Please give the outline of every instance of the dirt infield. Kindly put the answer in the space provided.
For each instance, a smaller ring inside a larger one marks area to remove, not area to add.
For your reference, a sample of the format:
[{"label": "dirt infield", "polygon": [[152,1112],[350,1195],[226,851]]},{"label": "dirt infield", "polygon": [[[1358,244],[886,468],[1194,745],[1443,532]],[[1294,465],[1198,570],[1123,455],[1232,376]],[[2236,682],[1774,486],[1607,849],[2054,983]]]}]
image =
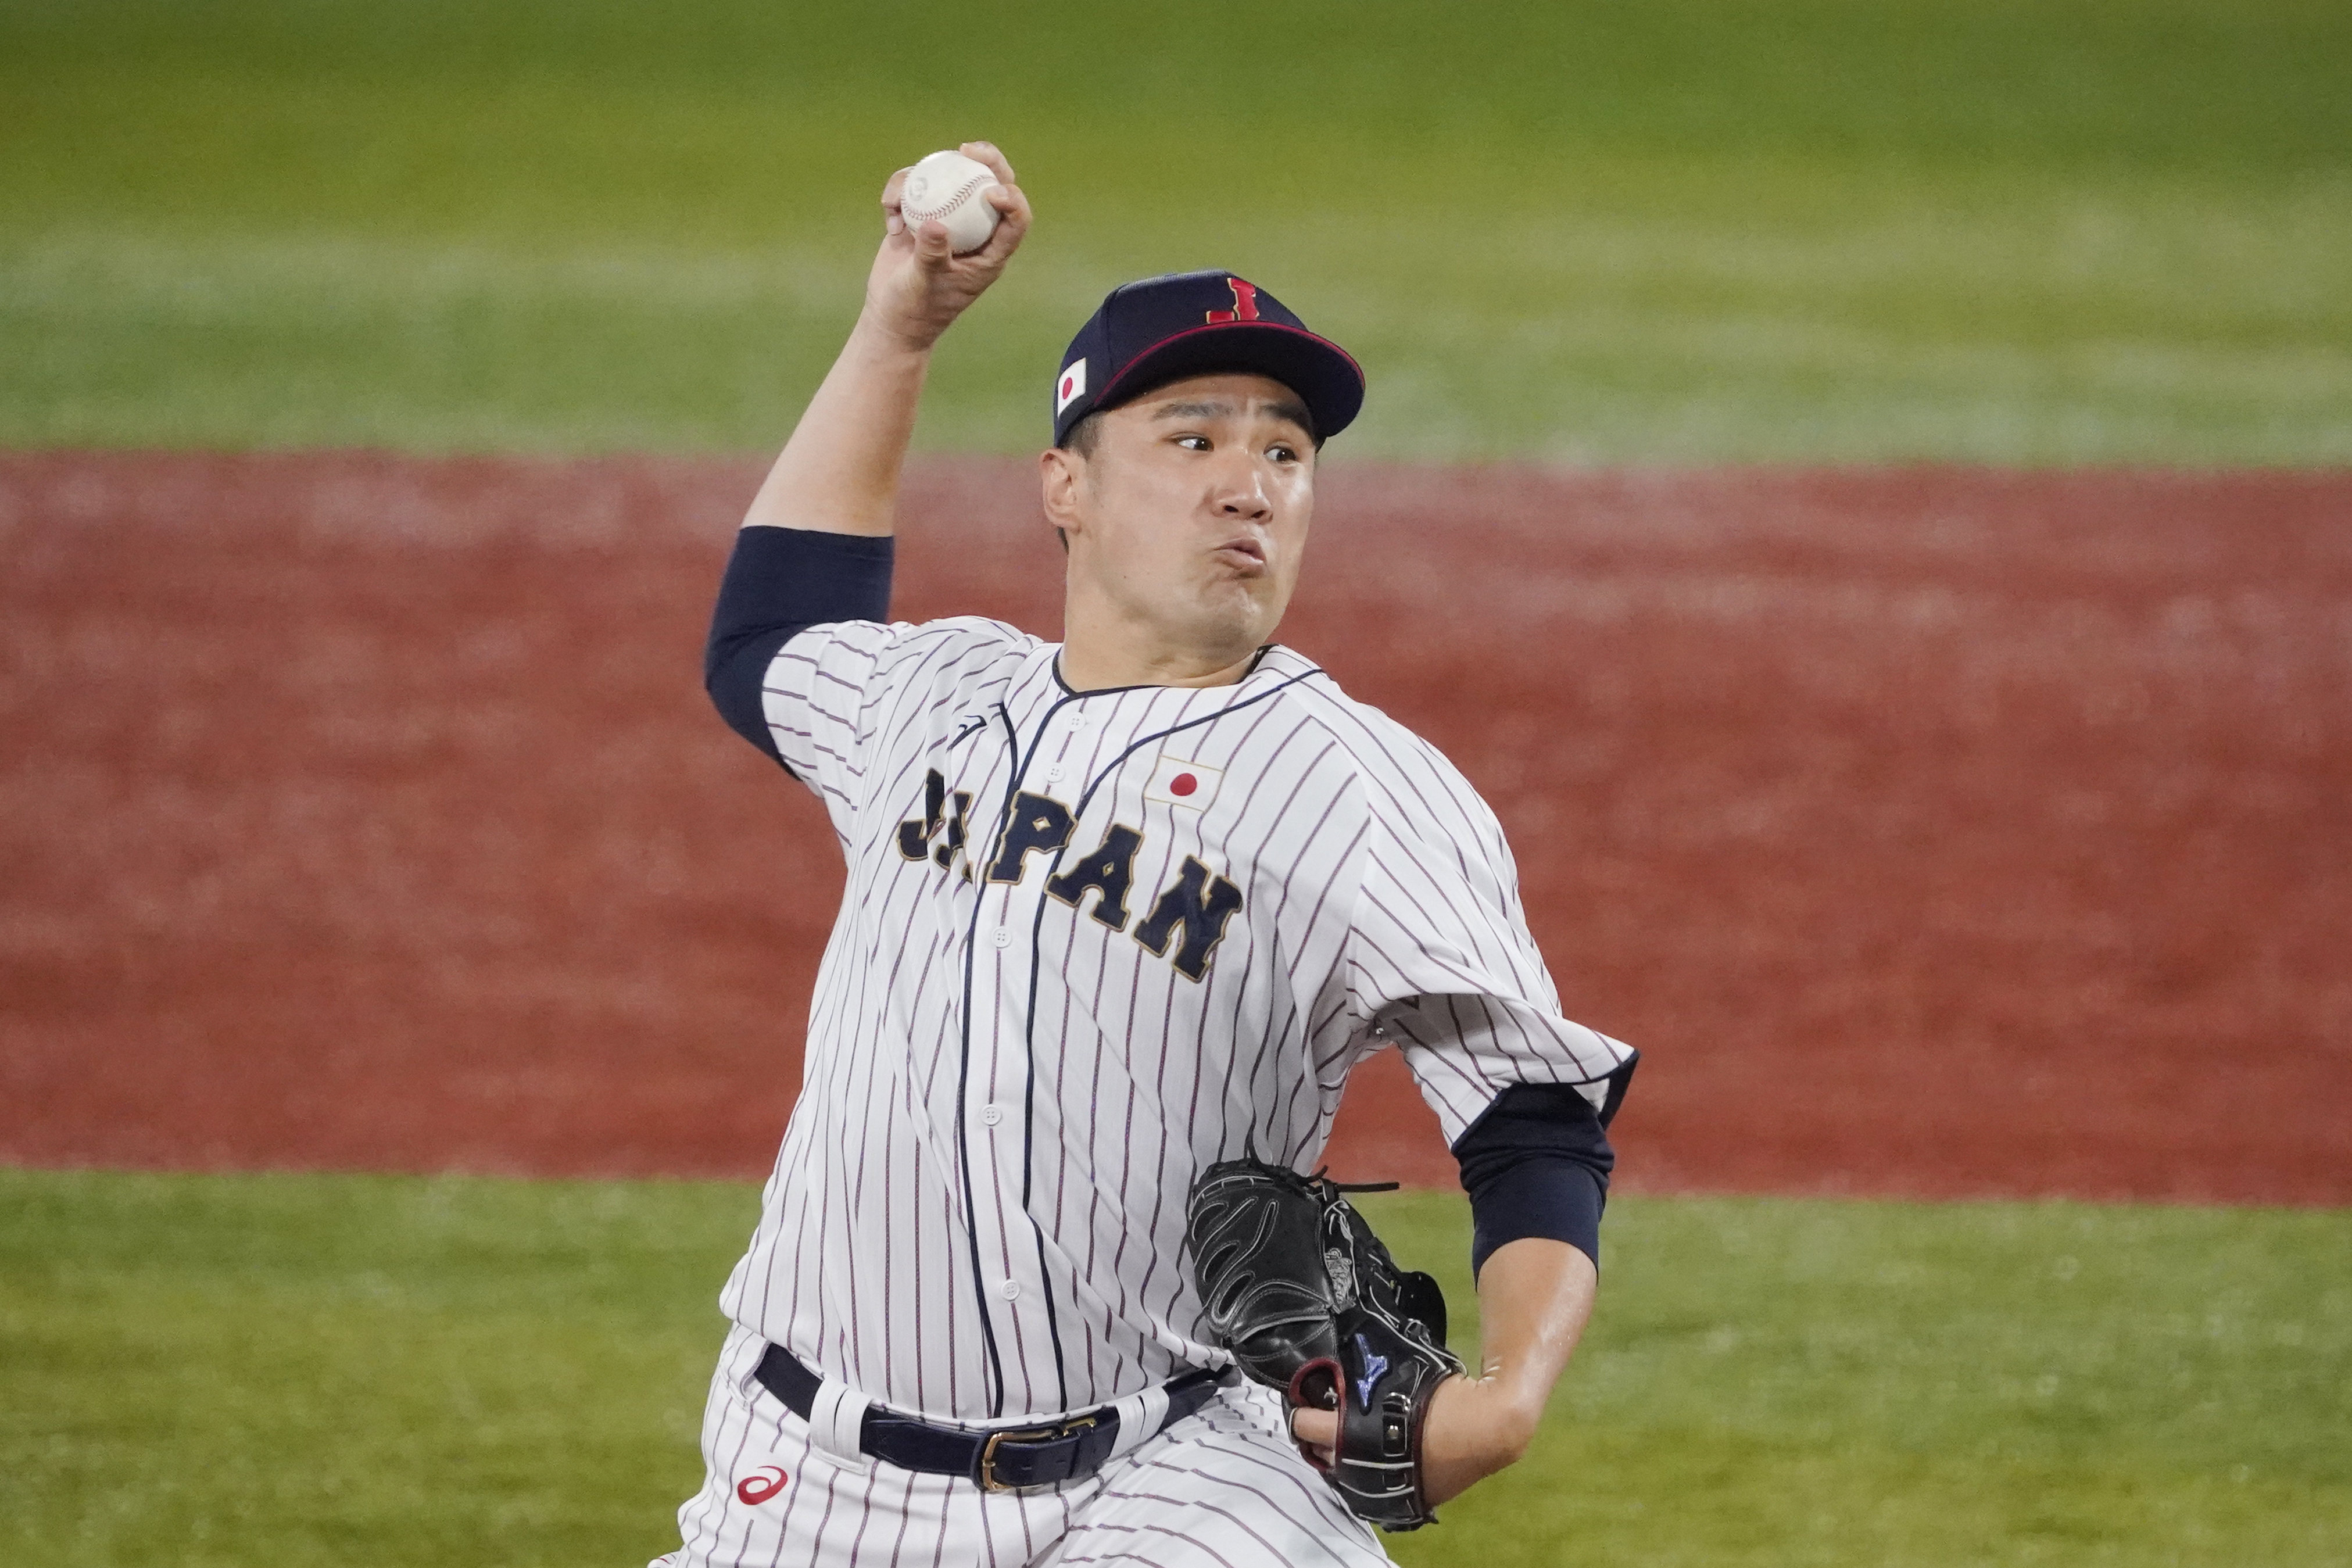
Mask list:
[{"label": "dirt infield", "polygon": [[[2352,1203],[2352,475],[1421,471],[1335,465],[1291,641],[1444,748],[1489,795],[1513,834],[1534,922],[1574,1016],[1643,1047],[1647,1061],[1619,1131],[1628,1186]],[[793,1089],[806,993],[840,883],[833,840],[800,789],[721,728],[698,692],[700,621],[755,467],[722,461],[429,461],[330,454],[278,458],[0,456],[0,1157],[20,1162],[743,1174],[766,1168]],[[1058,584],[1024,464],[929,463],[912,479],[900,613],[986,610],[1051,635]],[[1341,1168],[1448,1181],[1451,1164],[1390,1062],[1349,1100]]]}]

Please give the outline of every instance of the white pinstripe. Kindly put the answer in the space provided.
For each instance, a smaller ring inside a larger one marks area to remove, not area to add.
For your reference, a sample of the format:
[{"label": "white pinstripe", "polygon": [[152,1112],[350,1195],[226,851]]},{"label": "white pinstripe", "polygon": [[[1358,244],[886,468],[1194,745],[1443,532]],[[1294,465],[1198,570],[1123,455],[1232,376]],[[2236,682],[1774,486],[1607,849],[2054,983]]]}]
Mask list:
[{"label": "white pinstripe", "polygon": [[[1234,687],[1071,693],[1057,679],[1055,647],[998,623],[966,618],[917,626],[846,623],[813,628],[782,647],[767,674],[766,716],[785,762],[823,800],[848,861],[848,881],[812,1005],[804,1079],[751,1245],[721,1297],[733,1321],[877,1402],[937,1421],[984,1425],[1058,1415],[1115,1401],[1223,1356],[1198,1337],[1198,1306],[1180,1263],[1184,1194],[1200,1167],[1249,1149],[1308,1169],[1322,1152],[1349,1069],[1368,1052],[1396,1044],[1452,1140],[1511,1082],[1577,1083],[1596,1103],[1628,1047],[1567,1020],[1523,919],[1512,860],[1494,815],[1438,752],[1377,711],[1349,700],[1311,661],[1276,647]],[[998,1552],[1017,1538],[1061,1563],[1170,1559],[1151,1514],[1178,1505],[1112,1488],[1091,1523],[1048,1528],[1059,1510],[980,1512]],[[1208,1532],[1280,1530],[1283,1512],[1355,1524],[1295,1458],[1285,1486]],[[1202,899],[1227,880],[1240,899],[1218,935],[1174,921],[1156,952],[1141,939],[1155,910],[1189,876]],[[1056,898],[1047,882],[1100,858],[1119,826],[1139,835],[1123,911],[1099,885]],[[729,1427],[706,1436],[715,1483],[681,1514],[690,1540],[724,1541],[730,1523]],[[870,1510],[877,1486],[945,1508],[962,1481],[834,1477],[826,1485]],[[1043,839],[1013,880],[989,879],[1010,832]],[[1165,791],[1182,763],[1216,781],[1198,809]],[[949,854],[957,799],[967,798],[962,851]]]}]

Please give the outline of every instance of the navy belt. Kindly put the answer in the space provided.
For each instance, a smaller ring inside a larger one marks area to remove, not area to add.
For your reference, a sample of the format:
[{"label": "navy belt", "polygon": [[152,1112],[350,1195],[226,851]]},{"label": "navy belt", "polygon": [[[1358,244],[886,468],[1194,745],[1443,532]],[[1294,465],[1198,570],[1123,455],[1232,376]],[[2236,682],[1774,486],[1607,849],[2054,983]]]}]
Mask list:
[{"label": "navy belt", "polygon": [[[1121,1416],[1112,1405],[1041,1426],[982,1431],[931,1424],[869,1405],[861,1420],[859,1448],[866,1455],[907,1470],[963,1476],[991,1491],[1021,1491],[1092,1476],[1101,1468],[1117,1444]],[[770,1342],[753,1374],[761,1385],[804,1420],[809,1418],[822,1379],[782,1346]],[[1237,1375],[1231,1367],[1192,1370],[1164,1385],[1169,1405],[1157,1431],[1202,1408],[1220,1385]]]}]

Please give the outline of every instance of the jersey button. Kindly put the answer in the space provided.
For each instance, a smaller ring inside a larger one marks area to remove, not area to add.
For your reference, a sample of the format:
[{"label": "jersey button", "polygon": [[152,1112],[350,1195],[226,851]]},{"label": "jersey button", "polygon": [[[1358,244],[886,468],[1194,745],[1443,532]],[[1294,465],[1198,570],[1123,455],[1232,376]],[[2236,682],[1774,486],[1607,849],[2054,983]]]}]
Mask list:
[{"label": "jersey button", "polygon": [[982,1109],[981,1118],[984,1124],[993,1127],[1003,1121],[1003,1112],[1000,1106],[993,1104],[987,1104]]},{"label": "jersey button", "polygon": [[1065,769],[1062,764],[1057,763],[1050,766],[1045,770],[1045,778],[1049,783],[1061,781],[1065,775]]},{"label": "jersey button", "polygon": [[1008,948],[1012,940],[1011,928],[1001,926],[994,929],[992,937],[992,944],[999,949]]},{"label": "jersey button", "polygon": [[1000,1292],[1003,1299],[1009,1301],[1017,1299],[1022,1291],[1018,1280],[1007,1279],[1001,1284]]}]

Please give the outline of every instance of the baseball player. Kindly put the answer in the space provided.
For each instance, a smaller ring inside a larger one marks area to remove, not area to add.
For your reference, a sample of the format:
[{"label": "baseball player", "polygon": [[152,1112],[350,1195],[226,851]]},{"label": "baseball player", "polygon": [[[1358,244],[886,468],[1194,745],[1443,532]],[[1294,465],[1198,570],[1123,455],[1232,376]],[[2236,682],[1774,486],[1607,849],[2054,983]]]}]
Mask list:
[{"label": "baseball player", "polygon": [[[730,1320],[701,1436],[708,1479],[681,1510],[677,1564],[1368,1564],[1388,1561],[1366,1519],[1404,1525],[1519,1457],[1589,1315],[1611,1152],[1603,1131],[1633,1070],[1632,1049],[1567,1019],[1522,917],[1513,862],[1494,815],[1440,754],[1271,637],[1293,591],[1310,525],[1318,449],[1358,414],[1364,383],[1354,361],[1251,282],[1219,270],[1150,279],[1115,289],[1073,340],[1051,384],[1053,442],[1038,467],[1067,591],[1060,644],[975,616],[910,625],[887,619],[895,494],[932,346],[1011,260],[1032,219],[1012,170],[992,145],[964,146],[998,175],[994,237],[957,257],[941,225],[901,220],[898,174],[883,190],[885,234],[855,330],[752,503],[721,588],[708,653],[709,689],[727,721],[824,801],[848,870],[811,1009],[803,1081],[750,1246],[720,1298]],[[1211,1167],[1322,1192],[1334,1247],[1309,1241],[1319,1310],[1379,1296],[1396,1327],[1443,1342],[1442,1303],[1370,1279],[1385,1264],[1346,1239],[1352,1215],[1312,1173],[1355,1063],[1398,1047],[1458,1154],[1473,1205],[1484,1366],[1452,1375],[1450,1357],[1409,1388],[1370,1347],[1311,1392],[1250,1382],[1231,1345],[1256,1308],[1225,1283],[1213,1326],[1186,1247],[1189,1203],[1204,1237],[1255,1210],[1201,1198]],[[1341,1480],[1377,1393],[1392,1423],[1391,1513]]]}]

